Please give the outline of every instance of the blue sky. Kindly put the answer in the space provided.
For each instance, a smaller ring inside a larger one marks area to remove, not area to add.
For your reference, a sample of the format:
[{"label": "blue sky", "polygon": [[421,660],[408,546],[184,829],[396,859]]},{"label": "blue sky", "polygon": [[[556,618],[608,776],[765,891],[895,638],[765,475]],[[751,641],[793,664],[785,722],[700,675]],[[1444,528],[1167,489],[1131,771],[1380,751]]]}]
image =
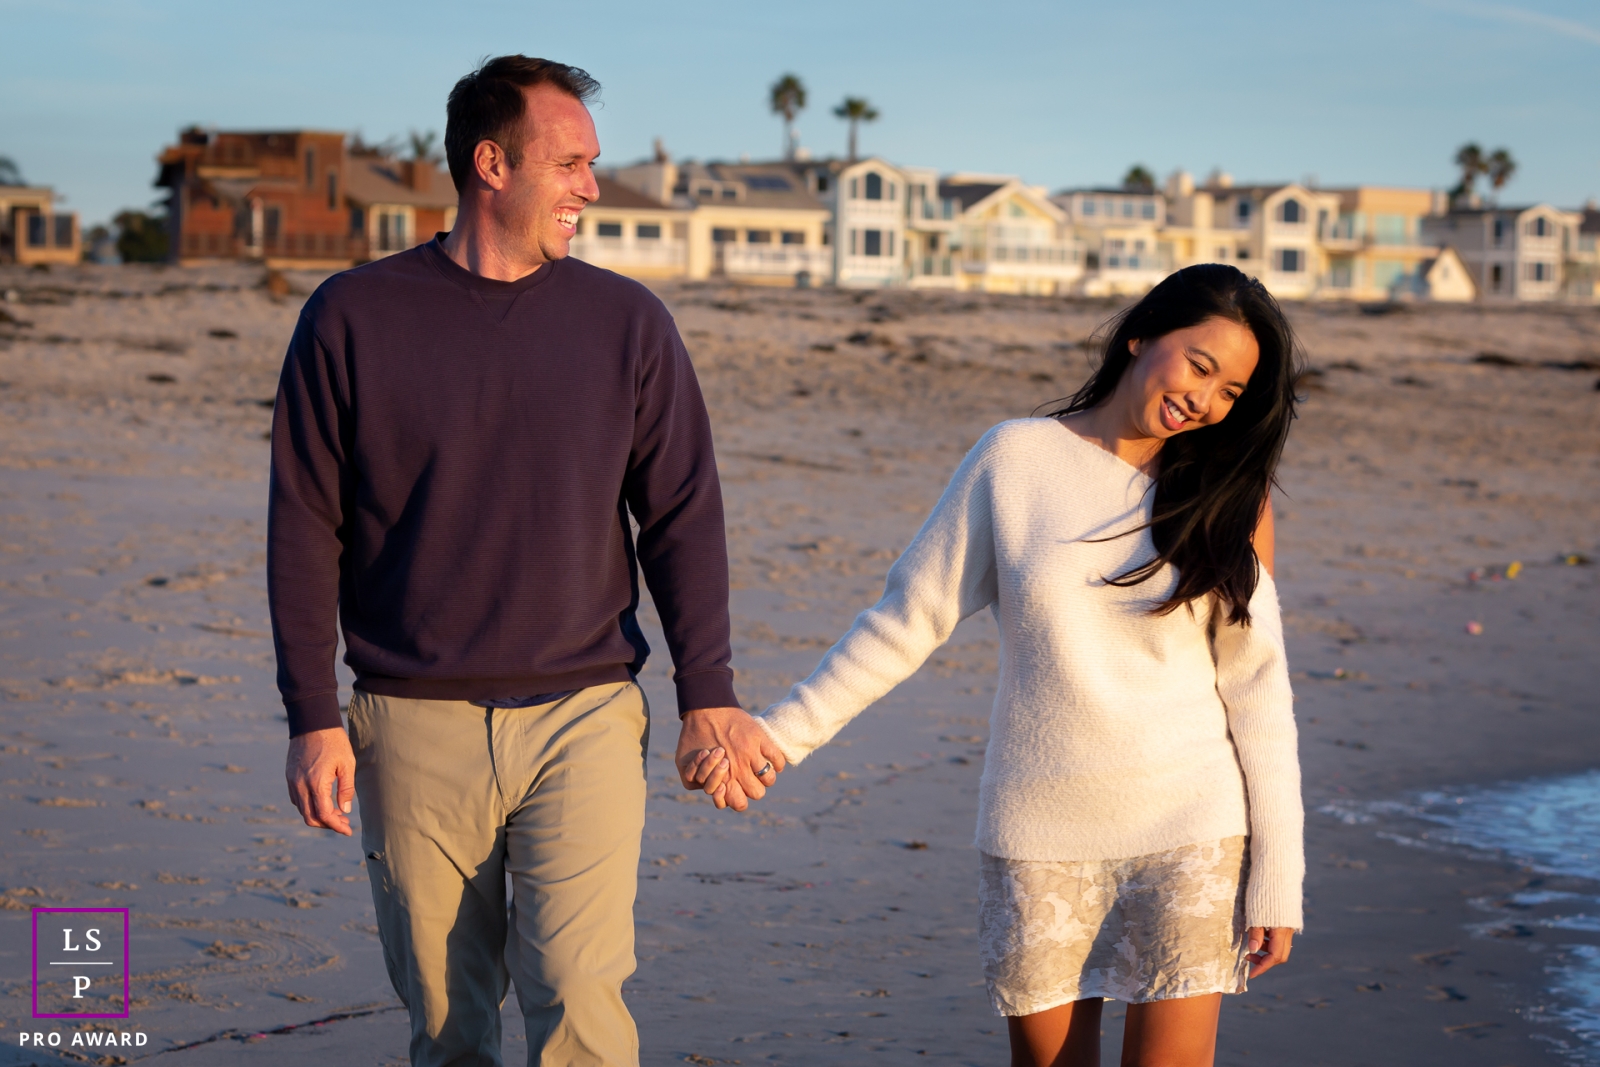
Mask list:
[{"label": "blue sky", "polygon": [[811,92],[798,126],[805,144],[819,154],[844,151],[845,129],[830,108],[847,94],[868,97],[882,117],[862,132],[862,149],[903,163],[1005,173],[1051,187],[1114,182],[1135,161],[1162,175],[1180,165],[1201,176],[1219,165],[1241,181],[1285,179],[1443,187],[1454,181],[1450,158],[1464,141],[1511,149],[1521,167],[1502,199],[1574,206],[1600,194],[1600,7],[1591,0],[1344,0],[1340,3],[1239,0],[1225,6],[1162,1],[955,4],[808,0],[803,3],[546,3],[280,2],[262,6],[178,0],[0,0],[6,60],[0,67],[0,154],[14,158],[29,181],[52,184],[91,222],[155,198],[153,156],[182,125],[360,130],[370,139],[441,127],[449,85],[484,55],[519,51],[583,65],[605,85],[597,119],[607,162],[643,157],[659,135],[676,158],[762,158],[780,150],[780,123],[766,108],[766,88],[784,71],[799,74]]}]

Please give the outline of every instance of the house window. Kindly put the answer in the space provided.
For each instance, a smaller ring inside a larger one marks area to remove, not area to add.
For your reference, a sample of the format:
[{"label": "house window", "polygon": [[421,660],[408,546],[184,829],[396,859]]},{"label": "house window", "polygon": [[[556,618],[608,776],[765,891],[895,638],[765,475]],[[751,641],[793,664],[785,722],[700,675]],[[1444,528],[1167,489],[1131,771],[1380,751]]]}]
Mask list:
[{"label": "house window", "polygon": [[1529,280],[1537,282],[1545,282],[1553,280],[1554,276],[1553,264],[1542,262],[1532,262],[1527,265],[1526,275]]},{"label": "house window", "polygon": [[927,247],[930,252],[935,252],[939,251],[940,237],[939,233],[929,234],[927,241]]},{"label": "house window", "polygon": [[599,222],[597,225],[597,236],[604,238],[608,237],[615,238],[620,238],[623,234],[623,224],[619,222]]},{"label": "house window", "polygon": [[1351,264],[1347,259],[1334,262],[1330,270],[1330,283],[1333,288],[1347,289],[1352,287],[1353,279]]},{"label": "house window", "polygon": [[883,180],[877,172],[869,172],[865,177],[864,183],[865,187],[865,198],[869,200],[880,200],[884,199]]},{"label": "house window", "polygon": [[1122,213],[1123,217],[1132,218],[1135,213],[1135,202],[1129,198],[1122,201]]},{"label": "house window", "polygon": [[1148,219],[1153,219],[1157,216],[1155,210],[1156,206],[1155,202],[1146,200],[1141,206],[1141,217]]},{"label": "house window", "polygon": [[1501,264],[1492,264],[1490,272],[1490,282],[1492,290],[1497,292],[1501,290],[1503,282],[1503,268]]},{"label": "house window", "polygon": [[27,243],[29,247],[41,248],[46,246],[47,227],[45,217],[37,212],[29,212],[27,216]]},{"label": "house window", "polygon": [[883,255],[883,231],[876,229],[863,230],[863,247],[862,251],[865,256],[876,257]]},{"label": "house window", "polygon": [[746,230],[746,242],[752,244],[772,244],[772,231],[768,230],[753,230]]},{"label": "house window", "polygon": [[802,246],[805,244],[805,235],[803,231],[783,231],[781,235],[781,243],[785,245]]},{"label": "house window", "polygon": [[[352,207],[350,213],[350,235],[357,236],[365,231],[365,214],[362,208]],[[248,209],[241,209],[241,216],[246,216],[242,219],[240,236],[248,237],[250,229],[250,221],[247,216]]]},{"label": "house window", "polygon": [[406,217],[403,211],[395,210],[378,212],[378,251],[385,252],[401,251],[408,247]]},{"label": "house window", "polygon": [[1248,246],[1241,246],[1236,250],[1235,258],[1240,261],[1247,261],[1250,257],[1250,252]]},{"label": "house window", "polygon": [[1216,261],[1221,262],[1225,262],[1228,258],[1228,249],[1225,247],[1215,247],[1214,252]]},{"label": "house window", "polygon": [[712,231],[712,241],[715,243],[732,243],[737,241],[737,230],[730,228],[714,228]]},{"label": "house window", "polygon": [[275,241],[279,239],[281,228],[281,208],[277,206],[269,206],[264,209],[263,216],[263,226],[264,236],[267,241]]},{"label": "house window", "polygon": [[1096,215],[1097,209],[1097,202],[1091,198],[1084,198],[1081,202],[1081,212],[1083,216],[1088,217]]},{"label": "house window", "polygon": [[827,174],[818,174],[816,181],[817,192],[824,193],[829,190],[829,178]]},{"label": "house window", "polygon": [[1406,266],[1402,261],[1392,260],[1375,260],[1372,266],[1372,277],[1374,286],[1382,289],[1389,289],[1404,279],[1407,274]]},{"label": "house window", "polygon": [[1275,256],[1275,269],[1287,273],[1299,273],[1305,269],[1305,262],[1304,253],[1299,249],[1279,249]]},{"label": "house window", "polygon": [[1494,245],[1499,246],[1503,243],[1505,228],[1505,221],[1499,217],[1493,220],[1492,237]]},{"label": "house window", "polygon": [[55,215],[54,220],[54,230],[55,246],[59,248],[70,248],[73,242],[73,219],[71,215]]},{"label": "house window", "polygon": [[1409,244],[1408,223],[1406,216],[1397,214],[1378,214],[1373,217],[1373,239],[1376,244],[1394,246]]},{"label": "house window", "polygon": [[897,183],[889,182],[887,185],[887,199],[892,202],[896,200],[897,194]]},{"label": "house window", "polygon": [[724,187],[721,191],[721,199],[725,201],[733,201],[737,199],[738,193],[736,188],[732,187]]},{"label": "house window", "polygon": [[1531,221],[1527,227],[1527,231],[1530,235],[1540,237],[1549,236],[1551,228],[1547,220],[1543,217],[1538,217]]},{"label": "house window", "polygon": [[641,223],[636,225],[636,238],[642,240],[659,240],[662,235],[662,229],[660,224],[656,223]]},{"label": "house window", "polygon": [[337,172],[330,170],[327,175],[327,203],[329,211],[337,211],[338,205]]},{"label": "house window", "polygon": [[709,200],[713,198],[714,194],[714,189],[709,186],[701,186],[696,188],[696,198],[704,200]]},{"label": "house window", "polygon": [[1244,199],[1240,199],[1236,201],[1235,210],[1235,217],[1239,225],[1245,225],[1249,223],[1251,216],[1251,201]]},{"label": "house window", "polygon": [[1284,201],[1281,205],[1279,213],[1280,221],[1286,224],[1301,224],[1305,219],[1304,212],[1301,204],[1298,200],[1291,198]]},{"label": "house window", "polygon": [[316,157],[316,152],[314,147],[308,147],[305,151],[304,157],[305,175],[305,184],[309,187],[314,187],[315,183]]},{"label": "house window", "polygon": [[849,199],[859,199],[859,178],[851,178],[849,185]]}]

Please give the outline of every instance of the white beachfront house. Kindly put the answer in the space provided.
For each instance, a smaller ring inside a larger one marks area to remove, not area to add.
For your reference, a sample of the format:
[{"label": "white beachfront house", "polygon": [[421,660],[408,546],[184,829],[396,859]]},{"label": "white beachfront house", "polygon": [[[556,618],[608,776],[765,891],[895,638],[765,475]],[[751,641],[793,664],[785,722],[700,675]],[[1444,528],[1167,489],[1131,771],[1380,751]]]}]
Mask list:
[{"label": "white beachfront house", "polygon": [[1551,301],[1563,296],[1563,275],[1569,249],[1577,244],[1584,216],[1542,204],[1525,207],[1452,207],[1447,213],[1423,219],[1422,230],[1425,240],[1454,248],[1472,275],[1481,298],[1491,301]]}]

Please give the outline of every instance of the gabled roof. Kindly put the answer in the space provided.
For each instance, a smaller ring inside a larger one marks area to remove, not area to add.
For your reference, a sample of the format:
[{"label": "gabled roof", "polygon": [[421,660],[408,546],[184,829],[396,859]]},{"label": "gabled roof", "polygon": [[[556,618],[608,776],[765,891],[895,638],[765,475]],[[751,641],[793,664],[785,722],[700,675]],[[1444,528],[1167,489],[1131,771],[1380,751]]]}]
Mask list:
[{"label": "gabled roof", "polygon": [[429,208],[447,208],[457,206],[458,196],[448,174],[441,172],[430,163],[420,162],[414,165],[429,167],[432,172],[428,188],[424,190],[413,189],[402,180],[399,162],[379,157],[349,157],[347,163],[344,184],[344,196],[360,204],[395,204]]},{"label": "gabled roof", "polygon": [[941,199],[954,199],[960,202],[963,212],[1004,187],[1005,183],[973,183],[942,181],[939,184],[939,195]]},{"label": "gabled roof", "polygon": [[646,209],[662,211],[677,210],[608,177],[595,175],[600,197],[594,203],[602,207],[636,210]]},{"label": "gabled roof", "polygon": [[736,207],[805,210],[826,210],[825,204],[807,190],[801,168],[806,164],[785,162],[759,163],[686,163],[679,170],[679,185],[688,188],[692,200],[693,196],[693,183],[697,178],[744,185],[744,198],[737,202],[703,201],[696,202],[703,207]]}]

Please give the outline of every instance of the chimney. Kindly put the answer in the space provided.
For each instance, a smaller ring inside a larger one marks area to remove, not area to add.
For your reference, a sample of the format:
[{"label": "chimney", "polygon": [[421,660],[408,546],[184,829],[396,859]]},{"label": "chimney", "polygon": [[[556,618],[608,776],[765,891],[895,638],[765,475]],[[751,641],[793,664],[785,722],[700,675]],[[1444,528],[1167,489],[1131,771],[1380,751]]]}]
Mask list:
[{"label": "chimney", "polygon": [[430,191],[433,168],[431,164],[424,160],[406,160],[399,163],[399,174],[402,181],[408,188],[421,193],[426,193]]}]

